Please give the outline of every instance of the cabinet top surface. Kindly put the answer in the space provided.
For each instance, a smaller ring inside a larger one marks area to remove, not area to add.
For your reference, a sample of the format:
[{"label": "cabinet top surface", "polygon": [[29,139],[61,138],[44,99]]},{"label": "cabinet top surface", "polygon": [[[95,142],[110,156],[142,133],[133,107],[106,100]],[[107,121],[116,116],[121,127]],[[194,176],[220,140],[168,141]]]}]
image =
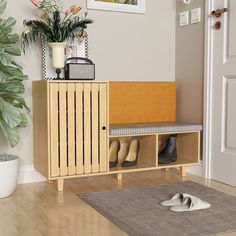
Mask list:
[{"label": "cabinet top surface", "polygon": [[176,82],[156,81],[112,81],[90,80],[65,80],[61,79],[63,80],[35,80],[31,81],[34,83],[38,82],[45,83],[106,83],[119,84],[123,84],[127,85],[132,84],[141,84],[139,85],[146,84],[176,84]]},{"label": "cabinet top surface", "polygon": [[88,80],[36,80],[31,82],[36,83],[109,83],[108,81],[104,81]]}]

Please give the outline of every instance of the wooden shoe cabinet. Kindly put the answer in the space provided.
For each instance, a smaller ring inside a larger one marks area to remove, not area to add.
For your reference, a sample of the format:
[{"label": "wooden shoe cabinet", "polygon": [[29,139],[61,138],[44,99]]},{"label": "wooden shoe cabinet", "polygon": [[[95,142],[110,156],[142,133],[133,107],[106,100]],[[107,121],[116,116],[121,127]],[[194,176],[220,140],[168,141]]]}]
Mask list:
[{"label": "wooden shoe cabinet", "polygon": [[[185,167],[191,165],[195,165],[199,163],[200,150],[200,127],[196,130],[188,130],[161,132],[143,132],[139,134],[129,132],[129,134],[124,133],[112,134],[110,124],[118,124],[121,126],[126,123],[130,123],[135,126],[136,123],[153,122],[175,122],[176,107],[175,106],[175,83],[129,83],[124,82],[120,83],[77,81],[33,81],[33,113],[34,135],[34,164],[36,169],[45,176],[47,177],[48,181],[57,180],[58,186],[58,191],[63,191],[63,183],[64,179],[108,174],[116,174],[121,179],[123,173],[175,167],[181,168],[181,175],[185,174]],[[177,133],[177,161],[166,165],[158,165],[158,153],[166,138],[170,133]],[[128,143],[134,138],[138,138],[140,145],[140,150],[138,156],[138,163],[135,167],[124,168],[120,165],[124,158],[128,147]],[[109,142],[116,138],[120,139],[121,147],[119,154],[119,163],[117,167],[109,169]],[[147,108],[143,99],[147,101],[158,101]],[[165,102],[159,102],[161,98]]]}]

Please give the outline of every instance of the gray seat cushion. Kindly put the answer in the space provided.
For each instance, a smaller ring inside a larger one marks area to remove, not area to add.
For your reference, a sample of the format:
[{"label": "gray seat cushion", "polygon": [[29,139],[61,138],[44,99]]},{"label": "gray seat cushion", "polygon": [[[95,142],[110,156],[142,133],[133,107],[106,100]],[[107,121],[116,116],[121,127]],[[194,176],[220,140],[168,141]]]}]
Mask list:
[{"label": "gray seat cushion", "polygon": [[167,122],[163,122],[159,123],[152,123],[134,124],[114,125],[110,125],[110,136],[125,135],[145,134],[170,133],[180,132],[191,131],[201,131],[202,129],[202,125],[197,124],[193,124],[178,122],[171,122],[173,123]]}]

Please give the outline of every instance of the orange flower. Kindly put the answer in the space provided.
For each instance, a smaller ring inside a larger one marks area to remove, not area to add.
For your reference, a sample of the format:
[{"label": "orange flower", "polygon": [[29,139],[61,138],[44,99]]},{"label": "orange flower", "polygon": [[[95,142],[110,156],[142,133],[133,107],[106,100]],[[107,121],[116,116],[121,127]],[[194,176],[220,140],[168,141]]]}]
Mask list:
[{"label": "orange flower", "polygon": [[82,8],[81,7],[77,7],[74,5],[70,7],[65,13],[66,17],[67,16],[71,14],[73,15],[79,13]]},{"label": "orange flower", "polygon": [[74,13],[72,14],[76,14],[80,12],[82,8],[80,7],[75,7],[72,12]]}]

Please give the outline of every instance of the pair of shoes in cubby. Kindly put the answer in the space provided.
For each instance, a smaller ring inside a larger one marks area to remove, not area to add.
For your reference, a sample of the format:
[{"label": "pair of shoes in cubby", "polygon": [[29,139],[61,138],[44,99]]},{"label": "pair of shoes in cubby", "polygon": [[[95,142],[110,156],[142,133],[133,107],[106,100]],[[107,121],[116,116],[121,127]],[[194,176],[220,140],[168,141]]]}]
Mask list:
[{"label": "pair of shoes in cubby", "polygon": [[[123,167],[131,167],[137,165],[138,159],[138,153],[140,149],[140,144],[138,139],[134,139],[130,142],[129,146],[129,150],[128,153],[125,158],[121,165]],[[116,167],[118,164],[118,154],[120,150],[121,146],[119,139],[115,139],[110,143],[109,152],[109,167],[112,168]]]}]

